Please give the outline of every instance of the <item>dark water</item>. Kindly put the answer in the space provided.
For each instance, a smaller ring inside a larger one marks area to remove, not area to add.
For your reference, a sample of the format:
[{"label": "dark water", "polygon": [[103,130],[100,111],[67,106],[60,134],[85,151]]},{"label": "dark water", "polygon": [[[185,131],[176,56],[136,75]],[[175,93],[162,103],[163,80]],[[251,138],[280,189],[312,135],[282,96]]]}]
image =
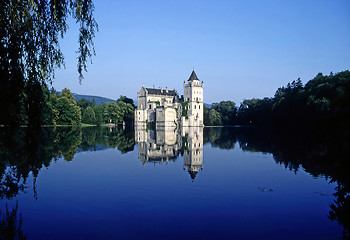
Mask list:
[{"label": "dark water", "polygon": [[[345,167],[347,143],[328,135],[312,136],[249,128],[188,128],[179,130],[169,129],[165,131],[126,130],[113,128],[64,128],[50,129],[46,128],[37,133],[25,128],[14,131],[1,129],[0,165],[1,183],[0,188],[1,236],[18,235],[27,235],[28,239],[218,239],[340,239],[347,238],[349,227],[349,204],[347,175],[348,171]],[[13,213],[12,217],[4,218],[6,212]]]}]

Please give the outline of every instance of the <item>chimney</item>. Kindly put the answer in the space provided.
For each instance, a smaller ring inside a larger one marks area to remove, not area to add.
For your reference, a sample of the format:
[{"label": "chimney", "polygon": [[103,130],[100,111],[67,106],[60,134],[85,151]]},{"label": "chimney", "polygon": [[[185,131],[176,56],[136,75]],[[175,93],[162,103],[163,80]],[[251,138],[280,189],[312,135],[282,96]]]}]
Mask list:
[{"label": "chimney", "polygon": [[166,93],[168,93],[168,87],[166,85]]},{"label": "chimney", "polygon": [[160,91],[161,89],[161,93],[163,93],[163,90],[161,86]]}]

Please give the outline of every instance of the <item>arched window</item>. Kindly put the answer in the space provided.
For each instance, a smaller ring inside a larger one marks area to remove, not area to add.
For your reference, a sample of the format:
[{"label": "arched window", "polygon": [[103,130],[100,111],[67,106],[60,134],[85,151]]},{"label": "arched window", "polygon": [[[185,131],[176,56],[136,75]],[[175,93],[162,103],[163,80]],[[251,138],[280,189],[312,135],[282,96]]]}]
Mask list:
[{"label": "arched window", "polygon": [[194,105],[194,109],[196,109],[196,105]]},{"label": "arched window", "polygon": [[199,108],[200,110],[200,106],[199,104]]}]

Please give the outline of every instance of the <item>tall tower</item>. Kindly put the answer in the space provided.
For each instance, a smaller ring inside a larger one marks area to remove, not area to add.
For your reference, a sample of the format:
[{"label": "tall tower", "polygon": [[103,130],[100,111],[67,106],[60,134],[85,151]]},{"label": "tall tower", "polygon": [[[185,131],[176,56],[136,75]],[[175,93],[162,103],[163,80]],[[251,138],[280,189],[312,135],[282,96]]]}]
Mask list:
[{"label": "tall tower", "polygon": [[203,89],[204,85],[202,80],[201,84],[200,82],[194,70],[193,70],[188,80],[187,81],[187,85],[184,81],[184,101],[189,103],[188,104],[188,125],[191,126],[203,126]]}]

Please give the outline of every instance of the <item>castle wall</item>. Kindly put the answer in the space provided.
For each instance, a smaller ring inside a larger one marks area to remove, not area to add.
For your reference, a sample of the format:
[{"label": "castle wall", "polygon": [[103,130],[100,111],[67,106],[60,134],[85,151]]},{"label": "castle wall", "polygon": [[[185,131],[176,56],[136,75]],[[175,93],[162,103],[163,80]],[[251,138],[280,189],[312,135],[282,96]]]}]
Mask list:
[{"label": "castle wall", "polygon": [[168,127],[175,127],[178,125],[177,116],[176,110],[173,108],[162,107],[158,107],[157,109],[156,107],[156,125],[157,129],[159,127],[163,128]]},{"label": "castle wall", "polygon": [[[184,82],[184,101],[188,103],[187,118],[181,117],[183,111],[181,103],[179,102],[179,98],[175,90],[168,91],[168,87],[166,90],[158,89],[146,89],[143,85],[138,93],[138,104],[137,109],[135,112],[135,124],[138,125],[147,123],[156,122],[157,127],[189,126],[203,126],[203,114],[204,110],[203,101],[203,82],[200,84],[193,70],[187,84]],[[195,77],[191,77],[193,73]]]}]

